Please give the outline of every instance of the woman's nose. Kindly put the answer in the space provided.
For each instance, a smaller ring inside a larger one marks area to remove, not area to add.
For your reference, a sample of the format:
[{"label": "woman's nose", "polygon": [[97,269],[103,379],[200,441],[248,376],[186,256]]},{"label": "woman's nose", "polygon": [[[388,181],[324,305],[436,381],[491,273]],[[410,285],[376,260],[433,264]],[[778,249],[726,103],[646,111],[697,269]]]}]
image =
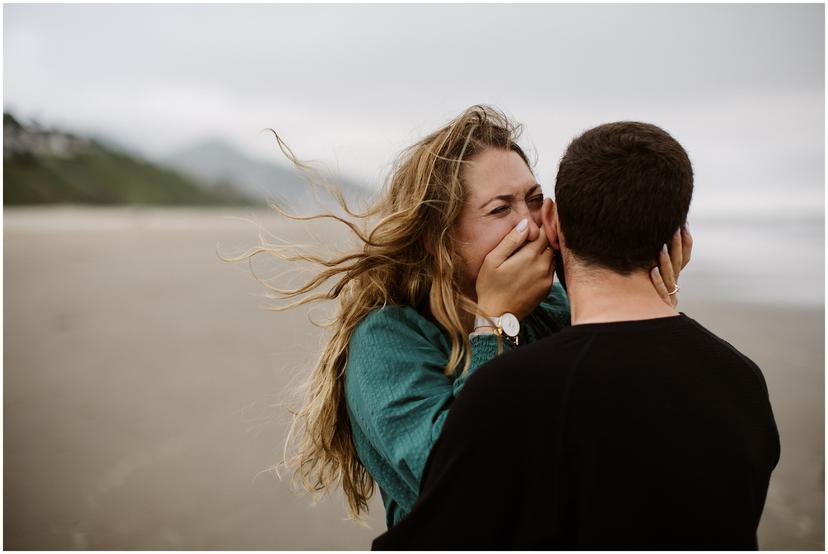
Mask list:
[{"label": "woman's nose", "polygon": [[537,239],[539,235],[539,227],[536,223],[533,217],[527,215],[528,219],[528,234],[527,241],[533,241]]},{"label": "woman's nose", "polygon": [[524,218],[528,218],[529,230],[527,240],[532,241],[536,240],[539,235],[539,224],[536,220],[532,213],[525,207],[521,209],[516,210],[517,214],[517,219],[518,221]]}]

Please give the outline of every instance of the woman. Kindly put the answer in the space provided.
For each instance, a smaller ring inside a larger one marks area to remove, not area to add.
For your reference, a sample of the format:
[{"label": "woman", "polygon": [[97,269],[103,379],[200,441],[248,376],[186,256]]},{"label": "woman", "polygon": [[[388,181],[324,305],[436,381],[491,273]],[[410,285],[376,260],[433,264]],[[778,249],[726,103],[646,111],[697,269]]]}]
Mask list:
[{"label": "woman", "polygon": [[[350,216],[363,221],[378,215],[379,220],[369,232],[338,216],[325,214],[348,225],[363,244],[356,250],[334,260],[305,255],[287,256],[280,249],[260,248],[290,260],[303,259],[326,267],[303,287],[287,290],[266,286],[288,299],[314,291],[330,278],[338,279],[331,288],[279,309],[324,299],[339,299],[339,311],[331,323],[332,334],[310,378],[306,405],[295,415],[290,437],[297,441],[293,465],[308,491],[323,492],[340,480],[353,518],[367,509],[375,481],[380,488],[389,528],[406,515],[416,500],[420,478],[431,446],[438,437],[452,401],[477,367],[504,351],[549,335],[569,324],[569,305],[561,285],[552,286],[554,270],[553,255],[539,226],[543,195],[524,152],[516,143],[519,128],[498,111],[484,106],[473,106],[448,124],[407,149],[401,156],[381,197],[366,214],[351,213],[339,195],[340,203]],[[676,302],[669,294],[686,260],[682,260],[682,235],[677,235],[671,247],[673,260],[664,254],[653,282],[666,302]],[[502,327],[512,313],[519,322],[519,331],[513,340]],[[307,169],[277,137],[282,152],[301,169]]]}]

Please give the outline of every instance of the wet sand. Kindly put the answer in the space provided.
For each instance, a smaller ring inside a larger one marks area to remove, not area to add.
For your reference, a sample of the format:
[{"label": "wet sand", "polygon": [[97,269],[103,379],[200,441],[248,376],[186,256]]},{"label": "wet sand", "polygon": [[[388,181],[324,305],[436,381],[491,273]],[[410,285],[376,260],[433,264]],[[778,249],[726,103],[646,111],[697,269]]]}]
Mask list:
[{"label": "wet sand", "polygon": [[[227,264],[217,259],[216,242],[223,254],[235,254],[258,243],[254,225],[223,216],[258,217],[272,233],[308,242],[300,226],[287,226],[265,213],[234,209],[201,210],[104,208],[5,209],[4,368],[4,548],[8,549],[366,549],[385,526],[379,494],[375,495],[366,528],[345,520],[345,507],[338,493],[312,507],[310,497],[295,492],[266,468],[280,460],[288,422],[285,388],[299,383],[317,358],[322,332],[308,322],[306,310],[278,314],[265,309],[270,303],[244,263]],[[824,549],[824,310],[713,302],[703,290],[692,290],[692,265],[684,275],[681,309],[751,357],[765,372],[782,440],[782,459],[774,474],[760,530],[762,549]],[[320,225],[316,235],[343,240],[329,225]],[[261,276],[271,276],[275,267],[262,258]]]}]

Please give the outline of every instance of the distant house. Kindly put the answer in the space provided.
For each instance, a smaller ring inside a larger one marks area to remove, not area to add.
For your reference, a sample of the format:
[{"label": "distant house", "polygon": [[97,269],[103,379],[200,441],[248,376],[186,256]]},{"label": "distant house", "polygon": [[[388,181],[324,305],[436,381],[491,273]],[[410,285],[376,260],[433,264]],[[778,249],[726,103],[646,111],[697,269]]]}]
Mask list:
[{"label": "distant house", "polygon": [[92,143],[87,139],[82,138],[63,132],[44,128],[35,123],[29,126],[23,125],[9,113],[3,113],[3,156],[5,160],[14,156],[24,154],[45,155],[63,158],[69,158],[77,155],[89,149]]}]

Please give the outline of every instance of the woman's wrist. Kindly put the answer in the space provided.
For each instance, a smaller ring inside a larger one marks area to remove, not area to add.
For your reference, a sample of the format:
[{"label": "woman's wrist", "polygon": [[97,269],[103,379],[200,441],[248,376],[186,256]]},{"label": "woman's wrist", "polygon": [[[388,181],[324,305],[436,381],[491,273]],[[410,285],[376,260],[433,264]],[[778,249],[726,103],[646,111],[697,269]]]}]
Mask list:
[{"label": "woman's wrist", "polygon": [[472,333],[468,336],[487,334],[497,334],[497,328],[495,322],[488,317],[477,315],[475,319]]},{"label": "woman's wrist", "polygon": [[498,317],[509,310],[503,308],[497,303],[491,302],[484,300],[479,300],[478,303],[478,307],[480,311],[480,315],[487,317]]}]

